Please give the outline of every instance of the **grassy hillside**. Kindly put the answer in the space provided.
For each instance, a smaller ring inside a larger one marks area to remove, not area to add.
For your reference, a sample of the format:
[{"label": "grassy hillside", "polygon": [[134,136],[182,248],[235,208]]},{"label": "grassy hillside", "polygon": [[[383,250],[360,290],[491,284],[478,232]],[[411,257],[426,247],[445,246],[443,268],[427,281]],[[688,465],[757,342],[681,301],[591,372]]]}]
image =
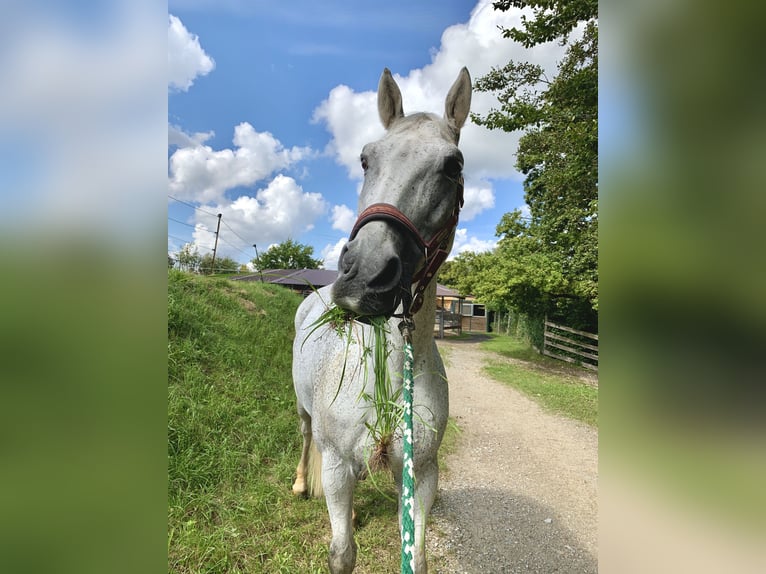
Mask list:
[{"label": "grassy hillside", "polygon": [[[293,316],[301,298],[283,287],[194,276],[170,270],[168,294],[168,547],[169,573],[259,572],[300,573],[325,572],[330,530],[324,500],[298,500],[290,493],[301,442],[291,378]],[[358,487],[354,503],[360,522],[356,537],[359,548],[357,572],[392,572],[398,569],[399,548],[395,502],[387,500],[368,479]],[[378,485],[392,500],[395,496],[391,480],[382,477]]]}]

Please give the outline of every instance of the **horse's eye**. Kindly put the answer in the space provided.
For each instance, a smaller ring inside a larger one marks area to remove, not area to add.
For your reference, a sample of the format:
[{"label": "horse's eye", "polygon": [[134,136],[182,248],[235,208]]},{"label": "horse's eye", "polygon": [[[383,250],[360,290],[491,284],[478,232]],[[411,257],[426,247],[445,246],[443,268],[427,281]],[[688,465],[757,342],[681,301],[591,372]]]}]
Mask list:
[{"label": "horse's eye", "polygon": [[459,176],[462,171],[463,167],[462,159],[459,157],[453,156],[449,157],[445,160],[444,169],[445,174],[449,177],[455,178]]},{"label": "horse's eye", "polygon": [[366,172],[368,168],[368,164],[367,159],[365,156],[362,156],[361,159],[361,165],[364,172]]}]

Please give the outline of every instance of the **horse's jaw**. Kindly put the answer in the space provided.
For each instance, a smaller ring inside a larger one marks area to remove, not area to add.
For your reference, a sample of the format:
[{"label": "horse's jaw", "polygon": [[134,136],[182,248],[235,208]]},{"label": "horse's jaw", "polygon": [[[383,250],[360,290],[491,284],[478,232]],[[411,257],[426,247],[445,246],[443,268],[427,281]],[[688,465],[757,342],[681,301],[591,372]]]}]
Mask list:
[{"label": "horse's jaw", "polygon": [[401,289],[390,290],[383,292],[366,290],[340,277],[332,286],[331,295],[334,304],[358,317],[369,317],[382,316],[389,318],[396,312],[401,302]]},{"label": "horse's jaw", "polygon": [[371,221],[364,226],[355,237],[344,246],[338,264],[339,275],[332,287],[331,296],[334,304],[356,315],[365,316],[380,316],[391,317],[403,301],[409,301],[413,270],[422,256],[413,241],[396,234],[389,224],[379,221]]}]

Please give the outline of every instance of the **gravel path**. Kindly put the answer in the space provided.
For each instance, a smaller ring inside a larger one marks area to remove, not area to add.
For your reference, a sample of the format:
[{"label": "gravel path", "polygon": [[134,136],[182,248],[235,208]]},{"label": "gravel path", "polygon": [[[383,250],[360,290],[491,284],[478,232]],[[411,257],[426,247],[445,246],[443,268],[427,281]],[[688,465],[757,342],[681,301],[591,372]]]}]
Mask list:
[{"label": "gravel path", "polygon": [[439,492],[432,511],[427,540],[430,572],[440,574],[548,573],[597,573],[597,431],[590,426],[545,412],[535,403],[510,387],[494,381],[482,373],[482,366],[497,356],[478,350],[476,341],[443,339],[437,343],[445,359],[450,387],[450,412],[462,431],[457,449],[445,459],[449,470],[440,477]]}]

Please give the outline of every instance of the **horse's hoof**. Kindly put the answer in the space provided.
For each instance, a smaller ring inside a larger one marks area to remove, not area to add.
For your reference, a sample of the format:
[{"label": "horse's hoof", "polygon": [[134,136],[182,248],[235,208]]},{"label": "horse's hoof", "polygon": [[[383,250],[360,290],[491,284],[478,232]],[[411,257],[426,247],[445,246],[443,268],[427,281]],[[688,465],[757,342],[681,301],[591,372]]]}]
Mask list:
[{"label": "horse's hoof", "polygon": [[306,498],[308,494],[308,490],[306,486],[305,482],[301,481],[300,482],[296,480],[292,488],[292,491],[294,495]]}]

